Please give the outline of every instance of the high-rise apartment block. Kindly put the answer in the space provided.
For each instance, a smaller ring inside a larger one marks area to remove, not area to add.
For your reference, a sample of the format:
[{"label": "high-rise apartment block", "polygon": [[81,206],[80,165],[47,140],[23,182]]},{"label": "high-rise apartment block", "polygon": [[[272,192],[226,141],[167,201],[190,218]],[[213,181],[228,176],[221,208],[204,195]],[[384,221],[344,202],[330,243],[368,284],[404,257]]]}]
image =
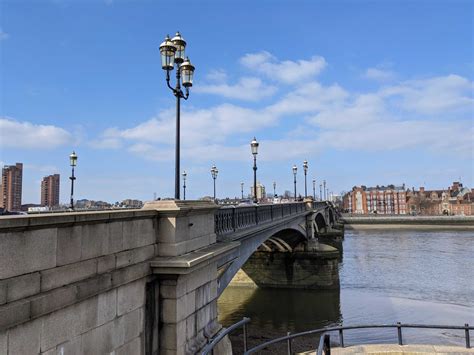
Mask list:
[{"label": "high-rise apartment block", "polygon": [[60,175],[58,174],[48,176],[44,177],[41,183],[41,205],[46,206],[53,207],[59,205],[60,183]]},{"label": "high-rise apartment block", "polygon": [[22,181],[23,163],[16,163],[15,165],[7,166],[2,167],[2,177],[0,191],[0,208],[10,211],[20,211],[21,207],[22,193]]},{"label": "high-rise apartment block", "polygon": [[[263,185],[259,182],[258,181],[256,186],[257,188],[256,194],[257,194],[256,198],[259,200],[264,198],[266,197],[265,186]],[[255,190],[253,184],[250,188],[250,194],[253,198],[254,196]]]}]

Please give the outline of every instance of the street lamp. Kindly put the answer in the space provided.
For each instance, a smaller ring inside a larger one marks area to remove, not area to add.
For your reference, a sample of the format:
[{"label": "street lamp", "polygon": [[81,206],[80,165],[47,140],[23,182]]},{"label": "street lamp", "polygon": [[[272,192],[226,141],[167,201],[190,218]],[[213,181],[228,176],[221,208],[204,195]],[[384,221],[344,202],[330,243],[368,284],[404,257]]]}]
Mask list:
[{"label": "street lamp", "polygon": [[[195,68],[191,63],[189,59],[184,55],[185,51],[186,43],[178,31],[175,36],[171,40],[168,35],[160,46],[161,61],[162,69],[166,71],[166,79],[167,85],[173,93],[176,98],[176,139],[175,162],[175,199],[180,200],[180,140],[180,98],[187,100],[189,96],[189,89],[192,85],[193,79],[193,75]],[[170,84],[170,73],[174,68],[176,64],[176,84],[174,89]],[[185,90],[185,95],[181,89],[181,83]]]},{"label": "street lamp", "polygon": [[326,202],[327,198],[326,183],[326,180],[323,180],[323,185],[324,191],[323,189],[324,193],[324,199]]},{"label": "street lamp", "polygon": [[218,170],[216,166],[214,164],[211,169],[211,175],[213,179],[213,194],[214,202],[216,202],[216,179],[218,174]]},{"label": "street lamp", "polygon": [[256,161],[256,157],[258,153],[258,149],[259,143],[257,142],[255,136],[251,143],[250,142],[251,150],[254,160],[253,172],[254,170],[254,197],[253,202],[256,203],[258,202],[257,195],[257,180],[256,176],[257,168]]},{"label": "street lamp", "polygon": [[276,182],[273,182],[274,197],[276,197]]},{"label": "street lamp", "polygon": [[70,165],[72,168],[72,174],[70,178],[71,182],[71,188],[70,207],[72,211],[74,208],[74,202],[73,198],[74,190],[74,181],[76,178],[74,175],[74,169],[77,164],[77,156],[75,152],[73,150],[72,155],[71,153],[69,157],[70,159]]},{"label": "street lamp", "polygon": [[183,171],[182,175],[183,177],[183,199],[186,200],[186,179],[187,175],[186,171]]},{"label": "street lamp", "polygon": [[322,192],[322,184],[319,185],[320,195],[320,201],[323,201]]},{"label": "street lamp", "polygon": [[313,200],[316,201],[316,180],[314,179],[312,180],[313,186]]},{"label": "street lamp", "polygon": [[304,174],[305,186],[305,198],[307,198],[307,174],[308,166],[308,162],[305,160],[303,163]]},{"label": "street lamp", "polygon": [[294,199],[296,202],[296,179],[297,169],[296,165],[293,165],[292,169],[294,177]]},{"label": "street lamp", "polygon": [[242,201],[244,197],[243,187],[244,189],[244,183],[242,182],[240,183],[241,189],[241,197]]}]

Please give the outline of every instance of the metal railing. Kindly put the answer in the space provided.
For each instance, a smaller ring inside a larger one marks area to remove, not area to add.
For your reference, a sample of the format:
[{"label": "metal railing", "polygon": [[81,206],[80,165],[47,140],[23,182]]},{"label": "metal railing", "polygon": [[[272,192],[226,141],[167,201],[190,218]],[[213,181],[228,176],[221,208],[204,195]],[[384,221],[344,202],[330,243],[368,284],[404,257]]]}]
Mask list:
[{"label": "metal railing", "polygon": [[275,204],[254,206],[226,207],[220,208],[215,215],[215,233],[218,235],[229,233],[277,220],[306,211],[306,204],[303,202],[295,202],[293,203]]},{"label": "metal railing", "polygon": [[[291,355],[292,344],[291,346],[292,339],[304,336],[321,334],[335,331],[339,331],[339,342],[341,347],[345,347],[344,340],[344,330],[375,328],[396,328],[397,332],[398,344],[403,346],[402,328],[434,329],[453,330],[464,330],[465,336],[465,345],[467,349],[471,348],[470,341],[470,330],[474,330],[474,327],[466,323],[464,326],[436,325],[414,324],[403,324],[399,322],[395,324],[368,325],[343,326],[322,328],[293,334],[289,333],[286,336],[274,339],[261,344],[244,352],[245,355],[251,354],[263,349],[271,345],[283,342],[287,343],[288,354]],[[325,334],[327,336],[327,340],[325,336],[320,339],[317,355],[326,354],[330,354],[329,334]]]},{"label": "metal railing", "polygon": [[237,329],[241,327],[243,328],[243,342],[244,352],[248,351],[247,350],[247,329],[246,324],[250,322],[251,318],[244,317],[242,320],[234,324],[229,327],[224,329],[220,332],[201,350],[200,354],[202,355],[213,354],[213,350],[216,345],[227,335],[231,333]]}]

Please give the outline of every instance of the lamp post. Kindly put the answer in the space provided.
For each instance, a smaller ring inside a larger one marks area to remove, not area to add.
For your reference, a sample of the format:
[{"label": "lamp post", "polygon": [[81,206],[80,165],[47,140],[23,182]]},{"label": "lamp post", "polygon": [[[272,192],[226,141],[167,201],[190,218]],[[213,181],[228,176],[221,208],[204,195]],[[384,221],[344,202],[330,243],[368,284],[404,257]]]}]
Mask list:
[{"label": "lamp post", "polygon": [[[185,59],[185,51],[186,43],[178,31],[175,36],[171,40],[168,35],[160,46],[161,61],[162,69],[166,70],[166,79],[167,85],[176,98],[176,137],[175,160],[175,199],[180,200],[180,141],[180,98],[187,100],[189,96],[189,89],[192,85],[193,79],[193,75],[195,68],[187,57]],[[174,68],[176,64],[176,84],[174,88],[170,85],[170,73]],[[181,89],[181,84],[185,89],[185,95]]]},{"label": "lamp post", "polygon": [[326,183],[326,182],[327,181],[323,180],[323,185],[324,191],[323,189],[324,193],[324,199],[326,202],[327,198]]},{"label": "lamp post", "polygon": [[274,197],[276,197],[276,182],[273,182]]},{"label": "lamp post", "polygon": [[213,179],[213,195],[214,201],[216,204],[216,179],[218,174],[218,170],[216,166],[214,164],[211,169],[211,175]]},{"label": "lamp post", "polygon": [[320,195],[320,201],[324,200],[323,199],[322,194],[322,184],[319,185]]},{"label": "lamp post", "polygon": [[254,197],[253,202],[256,203],[258,202],[257,195],[257,180],[256,176],[257,168],[256,161],[256,157],[258,153],[258,149],[259,143],[257,142],[255,136],[251,143],[250,142],[251,147],[251,151],[253,155],[254,163],[253,167],[254,175]]},{"label": "lamp post", "polygon": [[307,174],[308,166],[308,162],[305,160],[303,163],[304,174],[305,190],[305,198],[307,198]]},{"label": "lamp post", "polygon": [[316,201],[316,180],[314,179],[312,180],[313,186],[313,200]]},{"label": "lamp post", "polygon": [[77,164],[77,156],[75,152],[73,150],[72,155],[71,153],[69,157],[70,159],[70,165],[72,168],[72,174],[70,178],[71,182],[71,189],[70,206],[71,210],[74,210],[74,202],[73,198],[74,190],[74,181],[76,178],[74,175],[74,171],[75,167]]},{"label": "lamp post", "polygon": [[294,199],[296,202],[296,179],[297,169],[296,165],[293,165],[292,169],[294,177]]},{"label": "lamp post", "polygon": [[186,200],[186,179],[187,175],[186,171],[183,171],[182,175],[183,177],[183,200]]},{"label": "lamp post", "polygon": [[244,197],[243,187],[244,189],[244,183],[242,182],[240,183],[241,189],[241,197],[242,201]]}]

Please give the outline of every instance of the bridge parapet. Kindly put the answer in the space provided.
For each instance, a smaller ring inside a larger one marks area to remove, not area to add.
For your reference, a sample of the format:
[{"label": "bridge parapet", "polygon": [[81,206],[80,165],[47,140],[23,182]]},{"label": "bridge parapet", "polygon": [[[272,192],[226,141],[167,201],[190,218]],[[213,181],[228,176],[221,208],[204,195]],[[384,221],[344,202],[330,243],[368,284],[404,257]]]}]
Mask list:
[{"label": "bridge parapet", "polygon": [[280,220],[288,216],[295,215],[306,211],[306,206],[305,202],[297,202],[295,203],[276,204],[268,205],[233,207],[225,207],[218,210],[215,215],[215,232],[218,236],[227,234],[274,221]]}]

